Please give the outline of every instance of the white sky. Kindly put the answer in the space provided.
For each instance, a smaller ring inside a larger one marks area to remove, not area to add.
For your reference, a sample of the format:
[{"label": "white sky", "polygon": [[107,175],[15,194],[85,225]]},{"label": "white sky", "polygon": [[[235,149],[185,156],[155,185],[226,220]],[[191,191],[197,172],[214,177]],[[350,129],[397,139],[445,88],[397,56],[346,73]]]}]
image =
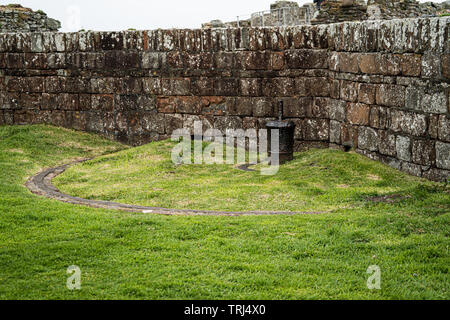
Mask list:
[{"label": "white sky", "polygon": [[[220,19],[225,22],[235,20],[237,15],[247,18],[253,12],[268,10],[275,0],[141,0],[5,0],[0,0],[0,4],[18,3],[34,10],[40,9],[47,13],[49,17],[59,20],[62,24],[61,31],[96,30],[100,31],[123,30],[130,28],[141,30],[163,28],[199,28],[202,23],[215,19]],[[300,5],[313,0],[298,0]],[[432,2],[442,2],[445,0],[435,0]],[[420,2],[426,2],[431,0],[420,0]]]}]

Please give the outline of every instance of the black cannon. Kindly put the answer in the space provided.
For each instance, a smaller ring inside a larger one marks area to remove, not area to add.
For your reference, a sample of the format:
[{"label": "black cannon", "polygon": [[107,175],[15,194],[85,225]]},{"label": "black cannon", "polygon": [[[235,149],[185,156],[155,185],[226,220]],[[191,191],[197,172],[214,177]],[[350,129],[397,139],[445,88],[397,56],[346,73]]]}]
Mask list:
[{"label": "black cannon", "polygon": [[294,135],[296,124],[291,121],[287,121],[283,120],[283,110],[284,108],[283,101],[280,100],[278,114],[279,112],[279,119],[275,121],[271,121],[266,124],[266,127],[268,131],[268,139],[269,157],[272,157],[272,130],[279,130],[279,164],[283,164],[289,161],[293,160],[294,146]]}]

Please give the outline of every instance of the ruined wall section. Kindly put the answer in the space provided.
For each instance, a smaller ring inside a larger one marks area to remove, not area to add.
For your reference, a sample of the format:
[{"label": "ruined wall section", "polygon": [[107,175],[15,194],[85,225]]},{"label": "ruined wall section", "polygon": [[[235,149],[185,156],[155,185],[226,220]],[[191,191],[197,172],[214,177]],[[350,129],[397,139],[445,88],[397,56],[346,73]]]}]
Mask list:
[{"label": "ruined wall section", "polygon": [[192,129],[194,121],[201,120],[205,129],[262,128],[277,115],[278,100],[285,101],[285,116],[298,124],[295,135],[297,151],[312,147],[334,147],[351,146],[360,153],[412,174],[435,180],[446,180],[450,175],[449,52],[449,18],[432,18],[274,28],[133,31],[121,32],[53,33],[30,33],[0,34],[0,124],[46,123],[80,130],[100,133],[108,137],[136,145],[167,138],[176,128],[187,127]]}]

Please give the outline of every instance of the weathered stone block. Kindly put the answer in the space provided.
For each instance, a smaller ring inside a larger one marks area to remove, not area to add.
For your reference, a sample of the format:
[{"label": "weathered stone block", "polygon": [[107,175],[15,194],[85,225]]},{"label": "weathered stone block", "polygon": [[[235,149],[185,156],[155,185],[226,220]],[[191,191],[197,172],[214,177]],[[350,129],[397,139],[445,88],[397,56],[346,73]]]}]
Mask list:
[{"label": "weathered stone block", "polygon": [[86,115],[86,130],[92,132],[100,133],[103,132],[103,126],[104,128],[102,114],[97,112],[87,112]]},{"label": "weathered stone block", "polygon": [[359,127],[346,124],[342,124],[341,129],[341,137],[342,143],[344,146],[348,146],[356,148],[358,147],[358,128]]},{"label": "weathered stone block", "polygon": [[340,81],[336,80],[330,80],[330,97],[334,99],[340,99]]},{"label": "weathered stone block", "polygon": [[380,65],[381,73],[384,75],[393,76],[400,75],[401,71],[401,61],[399,56],[397,55],[386,54],[380,56]]},{"label": "weathered stone block", "polygon": [[427,78],[440,78],[442,73],[441,68],[442,67],[441,62],[440,55],[433,53],[425,53],[422,58],[422,74],[421,72],[422,77]]},{"label": "weathered stone block", "polygon": [[376,90],[376,86],[371,84],[359,84],[359,90],[358,101],[362,103],[369,104],[375,104]]},{"label": "weathered stone block", "polygon": [[103,32],[101,33],[100,34],[100,45],[102,50],[122,50],[124,45],[123,36],[123,34],[118,32]]},{"label": "weathered stone block", "polygon": [[445,92],[443,91],[435,91],[437,92],[432,92],[425,94],[422,98],[421,104],[421,108],[424,112],[435,113],[446,113],[447,111],[447,96]]},{"label": "weathered stone block", "polygon": [[144,93],[158,95],[162,93],[161,79],[156,77],[154,78],[143,78],[142,81],[142,85]]},{"label": "weathered stone block", "polygon": [[448,54],[442,56],[442,74],[444,78],[450,79],[450,55]]},{"label": "weathered stone block", "polygon": [[285,51],[287,66],[292,69],[324,69],[328,68],[328,54],[326,50],[307,50],[304,49],[300,50],[295,50]]},{"label": "weathered stone block", "polygon": [[253,112],[253,99],[249,97],[237,97],[236,100],[236,108],[235,112],[231,112],[235,115],[246,116],[251,116]]},{"label": "weathered stone block", "polygon": [[269,70],[271,65],[271,57],[269,53],[264,51],[259,53],[258,51],[254,52],[245,51],[243,52],[238,52],[236,55],[236,62],[238,66],[239,66],[241,70]]},{"label": "weathered stone block", "polygon": [[189,95],[190,93],[190,79],[188,78],[174,78],[170,79],[162,79],[161,82],[162,90],[162,94],[167,95]]},{"label": "weathered stone block", "polygon": [[400,61],[402,73],[402,75],[407,76],[411,76],[416,77],[420,76],[421,72],[421,62],[422,60],[420,55],[414,54],[402,54],[404,55],[400,55]]},{"label": "weathered stone block", "polygon": [[395,135],[389,133],[388,131],[381,130],[377,133],[379,133],[379,151],[381,154],[390,156],[395,157],[396,155],[396,139]]},{"label": "weathered stone block", "polygon": [[341,99],[347,101],[352,102],[356,102],[358,98],[358,89],[359,85],[357,82],[345,81],[341,81],[340,88],[340,95]]},{"label": "weathered stone block", "polygon": [[307,119],[304,121],[305,129],[305,140],[314,141],[329,141],[329,137],[330,127],[329,120],[325,119]]},{"label": "weathered stone block", "polygon": [[347,119],[351,124],[364,125],[369,125],[370,110],[370,106],[364,104],[358,103],[348,103],[347,106]]},{"label": "weathered stone block", "polygon": [[330,118],[329,113],[330,115],[330,99],[328,98],[317,97],[314,99],[314,103],[309,106],[311,107],[307,109],[307,115],[308,117],[321,118],[325,118],[329,119]]},{"label": "weathered stone block", "polygon": [[[213,116],[236,115],[251,115],[251,103],[246,107],[250,110],[245,114],[240,114],[245,110],[239,110],[242,106],[238,104],[238,98],[230,97],[223,97],[212,96],[208,97],[202,97],[201,103],[202,107],[201,115]],[[247,110],[244,111],[247,112]]]},{"label": "weathered stone block", "polygon": [[44,52],[44,47],[42,33],[36,32],[38,33],[33,33],[31,36],[31,51],[34,52]]},{"label": "weathered stone block", "polygon": [[197,96],[209,96],[214,95],[214,80],[209,78],[195,78],[191,80],[191,88],[192,94],[193,94]]},{"label": "weathered stone block", "polygon": [[443,141],[450,142],[450,117],[449,117],[445,115],[441,115],[439,118],[438,133],[439,140]]},{"label": "weathered stone block", "polygon": [[354,73],[358,73],[359,71],[359,62],[360,54],[352,53],[339,53],[339,70],[342,72]]},{"label": "weathered stone block", "polygon": [[306,78],[305,81],[305,85],[306,95],[316,97],[329,97],[330,95],[330,82],[327,78],[323,77],[314,77],[312,78]]},{"label": "weathered stone block", "polygon": [[398,159],[410,162],[412,158],[411,149],[411,141],[409,137],[403,136],[397,136],[396,141],[396,149],[397,157]]},{"label": "weathered stone block", "polygon": [[202,109],[201,99],[200,97],[192,96],[182,96],[180,97],[176,97],[174,98],[175,110],[176,113],[187,114],[200,114]]},{"label": "weathered stone block", "polygon": [[91,96],[91,103],[92,109],[98,112],[102,111],[107,112],[112,112],[114,109],[114,96],[111,94],[103,94],[99,95],[95,94]]},{"label": "weathered stone block", "polygon": [[10,53],[8,54],[7,54],[5,59],[6,65],[8,69],[21,69],[25,67],[24,59],[24,55],[22,54],[16,54]]},{"label": "weathered stone block", "polygon": [[414,176],[421,177],[422,173],[422,166],[407,162],[402,162],[401,169],[403,171],[409,174]]},{"label": "weathered stone block", "polygon": [[164,114],[154,113],[144,112],[142,115],[141,120],[141,124],[144,131],[153,132],[155,132],[159,134],[164,134],[165,132],[165,118]]},{"label": "weathered stone block", "polygon": [[423,172],[423,174],[422,176],[427,179],[434,181],[443,182],[448,182],[449,179],[450,181],[450,171],[448,170],[439,169],[435,168],[431,168],[430,170]]},{"label": "weathered stone block", "polygon": [[360,149],[372,151],[378,151],[378,134],[376,130],[369,127],[359,127],[358,136],[358,146]]},{"label": "weathered stone block", "polygon": [[230,70],[234,68],[235,64],[235,54],[230,52],[216,52],[213,57],[214,63],[215,68],[221,70]]},{"label": "weathered stone block", "polygon": [[270,117],[274,116],[274,108],[272,99],[268,98],[251,98],[252,108],[252,115],[256,117]]},{"label": "weathered stone block", "polygon": [[409,134],[416,136],[422,136],[426,133],[427,127],[426,115],[421,114],[406,112],[398,110],[391,110],[390,114],[391,116],[390,126],[391,130],[397,132],[401,132]]},{"label": "weathered stone block", "polygon": [[298,98],[285,98],[281,99],[284,103],[284,117],[289,118],[302,118],[306,116],[308,108],[309,109],[310,109],[313,103],[313,98],[309,97],[302,97]]},{"label": "weathered stone block", "polygon": [[346,108],[347,104],[345,101],[330,99],[329,102],[330,108],[329,106],[330,119],[339,121],[343,122],[346,118]]},{"label": "weathered stone block", "polygon": [[237,79],[233,78],[222,78],[220,79],[216,79],[214,83],[215,94],[219,96],[237,96],[238,94],[239,88],[239,84]]},{"label": "weathered stone block", "polygon": [[415,140],[414,142],[413,140],[412,151],[412,158],[414,163],[426,166],[429,166],[433,164],[435,160],[435,150],[434,143],[433,141],[419,140]]},{"label": "weathered stone block", "polygon": [[294,95],[295,91],[295,83],[293,79],[291,78],[275,78],[273,79],[272,80],[272,86],[273,84],[272,91],[272,95],[282,97],[290,96]]},{"label": "weathered stone block", "polygon": [[173,113],[175,112],[175,108],[174,99],[170,97],[158,97],[156,101],[156,104],[158,112],[163,113]]},{"label": "weathered stone block", "polygon": [[341,142],[341,123],[337,121],[331,120],[330,123],[330,142],[333,143],[340,144]]},{"label": "weathered stone block", "polygon": [[284,69],[285,65],[285,60],[284,53],[282,52],[276,52],[272,53],[271,63],[272,65],[272,69],[277,71],[282,70]]},{"label": "weathered stone block", "polygon": [[163,64],[166,60],[166,55],[165,53],[155,52],[143,52],[141,57],[142,61],[142,68],[147,69],[153,69],[155,70],[160,69]]},{"label": "weathered stone block", "polygon": [[241,94],[244,96],[260,96],[262,92],[261,91],[261,80],[257,78],[242,78],[244,79],[240,79],[240,84]]},{"label": "weathered stone block", "polygon": [[360,56],[359,67],[362,73],[371,74],[380,74],[381,72],[381,68],[378,56],[378,54],[373,53],[369,53],[367,54],[363,54]]},{"label": "weathered stone block", "polygon": [[183,119],[183,115],[177,114],[166,114],[164,115],[165,119],[164,121],[165,125],[165,131],[167,135],[171,135],[173,134],[175,130],[184,128],[183,127],[183,123],[184,123]]},{"label": "weathered stone block", "polygon": [[216,117],[214,123],[214,128],[219,130],[224,134],[225,134],[227,129],[241,129],[242,127],[242,120],[240,117],[232,116],[225,116],[223,117]]},{"label": "weathered stone block", "polygon": [[450,143],[446,143],[438,141],[436,143],[436,166],[439,168],[443,169],[450,170]]},{"label": "weathered stone block", "polygon": [[397,85],[383,84],[377,87],[376,96],[376,100],[377,104],[382,105],[396,107],[404,107],[405,103],[405,87]]}]

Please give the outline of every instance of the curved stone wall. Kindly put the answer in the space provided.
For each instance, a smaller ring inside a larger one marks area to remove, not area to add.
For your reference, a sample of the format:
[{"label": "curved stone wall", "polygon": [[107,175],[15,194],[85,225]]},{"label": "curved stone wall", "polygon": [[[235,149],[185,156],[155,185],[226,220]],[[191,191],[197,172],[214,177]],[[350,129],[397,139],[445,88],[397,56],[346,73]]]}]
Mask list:
[{"label": "curved stone wall", "polygon": [[308,147],[351,146],[364,155],[415,175],[435,180],[446,180],[450,175],[450,140],[449,85],[450,63],[449,18],[433,18],[366,22],[280,28],[129,31],[123,32],[51,33],[30,33],[0,34],[0,124],[48,123],[75,129],[96,132],[121,141],[136,145],[168,137],[176,128],[192,127],[194,120],[201,120],[205,128],[263,128],[266,121],[275,118],[279,99],[285,102],[284,115],[297,123],[296,149],[301,150]]}]

